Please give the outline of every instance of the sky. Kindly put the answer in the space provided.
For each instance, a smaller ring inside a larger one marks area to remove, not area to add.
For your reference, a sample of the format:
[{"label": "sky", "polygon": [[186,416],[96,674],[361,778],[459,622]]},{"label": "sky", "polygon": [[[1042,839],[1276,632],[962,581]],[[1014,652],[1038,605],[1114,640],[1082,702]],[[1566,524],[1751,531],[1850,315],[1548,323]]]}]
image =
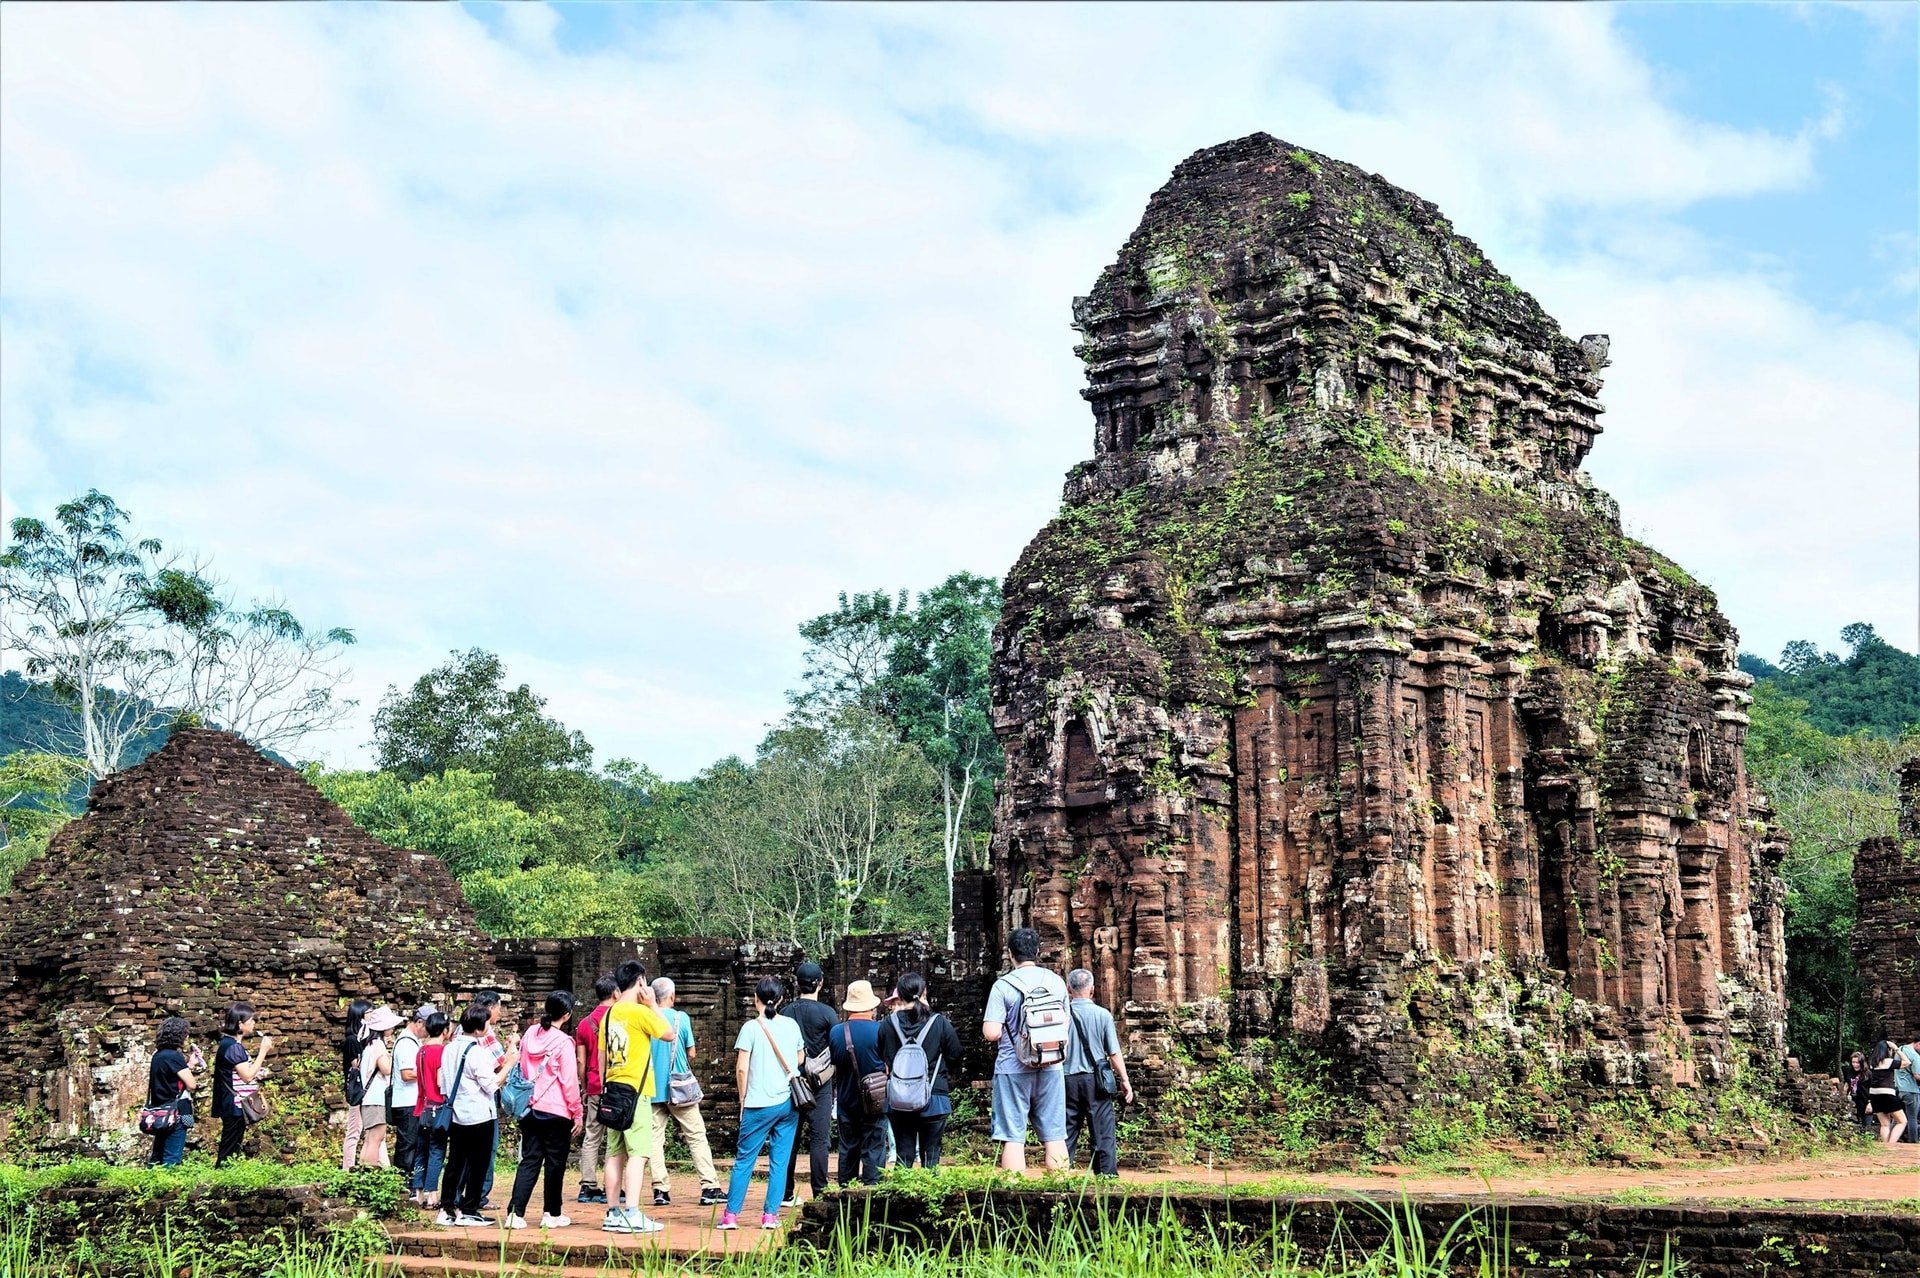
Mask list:
[{"label": "sky", "polygon": [[1093,449],[1069,314],[1180,158],[1256,130],[1356,163],[1432,200],[1570,332],[1612,336],[1603,434],[1587,464],[1630,528],[1716,588],[1747,649],[1764,655],[1864,619],[1905,649],[1920,647],[1920,104],[1914,5],[750,6],[746,5],[146,6],[0,5],[0,516],[38,515],[93,486],[116,496],[142,531],[207,556],[239,593],[280,596],[307,622],[353,628],[355,719],[297,753],[362,764],[379,697],[468,646],[490,649],[599,749],[680,777],[757,743],[800,676],[799,625],[847,590],[930,587],[957,570],[1000,576],[1057,507],[1064,472]]}]

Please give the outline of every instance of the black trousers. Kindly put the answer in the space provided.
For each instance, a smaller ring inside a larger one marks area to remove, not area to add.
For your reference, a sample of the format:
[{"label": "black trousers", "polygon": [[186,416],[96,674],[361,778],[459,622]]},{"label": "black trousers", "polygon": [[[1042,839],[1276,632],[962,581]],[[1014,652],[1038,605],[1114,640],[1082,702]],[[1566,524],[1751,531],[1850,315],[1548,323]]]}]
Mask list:
[{"label": "black trousers", "polygon": [[886,1148],[885,1131],[886,1115],[868,1116],[856,1097],[852,1106],[842,1106],[840,1113],[840,1138],[837,1182],[841,1186],[847,1186],[857,1178],[867,1185],[878,1184],[884,1167]]},{"label": "black trousers", "polygon": [[1116,1119],[1113,1099],[1095,1096],[1095,1075],[1090,1072],[1065,1076],[1066,1120],[1066,1140],[1070,1166],[1078,1165],[1078,1146],[1083,1129],[1089,1129],[1092,1148],[1092,1170],[1095,1175],[1117,1175]]},{"label": "black trousers", "polygon": [[525,1217],[536,1180],[545,1172],[543,1206],[546,1215],[557,1216],[563,1214],[563,1179],[572,1137],[572,1122],[568,1118],[530,1110],[520,1121],[521,1150],[510,1201],[510,1214]]},{"label": "black trousers", "polygon": [[441,1188],[441,1205],[443,1210],[478,1215],[481,1209],[485,1179],[494,1148],[496,1121],[489,1120],[481,1123],[468,1125],[452,1123],[448,1139],[448,1150]]},{"label": "black trousers", "polygon": [[[817,1093],[813,1105],[799,1112],[799,1121],[806,1129],[806,1147],[808,1154],[811,1192],[816,1197],[825,1191],[829,1184],[829,1160],[834,1094],[832,1088],[824,1088]],[[801,1138],[800,1131],[795,1132],[795,1154],[788,1166],[786,1200],[794,1199]]]},{"label": "black trousers", "polygon": [[943,1134],[949,1115],[929,1116],[918,1114],[889,1114],[888,1118],[895,1138],[897,1166],[902,1168],[918,1165],[928,1168],[938,1168],[941,1159]]},{"label": "black trousers", "polygon": [[221,1121],[221,1128],[216,1157],[216,1167],[225,1163],[228,1159],[240,1156],[243,1138],[248,1127],[248,1121],[243,1116],[222,1116]]},{"label": "black trousers", "polygon": [[410,1179],[415,1166],[425,1155],[425,1143],[420,1139],[419,1120],[410,1105],[402,1107],[388,1106],[388,1127],[395,1135],[393,1166]]}]

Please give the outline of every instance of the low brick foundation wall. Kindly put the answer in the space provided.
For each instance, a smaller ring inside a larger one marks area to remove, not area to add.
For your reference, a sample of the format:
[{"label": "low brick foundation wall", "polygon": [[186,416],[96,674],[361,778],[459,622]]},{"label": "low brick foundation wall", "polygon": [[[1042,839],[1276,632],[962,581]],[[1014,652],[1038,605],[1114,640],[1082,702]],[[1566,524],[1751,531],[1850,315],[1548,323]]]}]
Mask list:
[{"label": "low brick foundation wall", "polygon": [[268,1272],[287,1246],[307,1241],[319,1249],[348,1242],[346,1234],[360,1230],[363,1247],[378,1236],[362,1209],[342,1198],[328,1196],[319,1185],[277,1185],[241,1188],[192,1185],[154,1191],[95,1185],[62,1185],[43,1189],[26,1202],[32,1240],[46,1262],[55,1265],[84,1252],[89,1273],[139,1275],[152,1274],[158,1250],[197,1266],[193,1272],[206,1278],[249,1277]]},{"label": "low brick foundation wall", "polygon": [[1920,1217],[1893,1212],[1687,1204],[1635,1205],[1531,1197],[1495,1203],[1463,1198],[1421,1198],[1375,1204],[1354,1196],[1257,1197],[1196,1192],[1162,1193],[1073,1192],[1017,1189],[968,1191],[935,1198],[858,1191],[816,1200],[805,1207],[793,1239],[824,1246],[843,1220],[872,1245],[899,1239],[943,1249],[975,1239],[1042,1238],[1071,1220],[1090,1230],[1117,1219],[1159,1221],[1170,1210],[1189,1231],[1227,1232],[1249,1249],[1274,1250],[1291,1245],[1299,1259],[1313,1264],[1338,1245],[1348,1250],[1378,1248],[1390,1233],[1384,1212],[1415,1220],[1430,1245],[1438,1243],[1466,1217],[1472,1223],[1454,1233],[1456,1244],[1475,1236],[1481,1241],[1456,1247],[1457,1273],[1477,1273],[1481,1254],[1503,1257],[1509,1278],[1561,1278],[1565,1275],[1631,1278],[1643,1263],[1656,1275],[1667,1253],[1693,1278],[1741,1278],[1792,1273],[1854,1278],[1920,1271]]}]

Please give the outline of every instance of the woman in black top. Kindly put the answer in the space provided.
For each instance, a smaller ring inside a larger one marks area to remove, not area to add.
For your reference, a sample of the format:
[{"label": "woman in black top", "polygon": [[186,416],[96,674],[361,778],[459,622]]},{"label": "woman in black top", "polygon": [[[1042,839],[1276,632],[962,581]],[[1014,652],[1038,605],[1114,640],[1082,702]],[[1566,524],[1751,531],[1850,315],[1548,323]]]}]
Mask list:
[{"label": "woman in black top", "polygon": [[1895,1073],[1901,1063],[1901,1055],[1897,1046],[1889,1039],[1882,1039],[1869,1050],[1867,1058],[1867,1089],[1870,1106],[1877,1120],[1881,1141],[1890,1145],[1899,1142],[1906,1124],[1904,1109],[1899,1100],[1895,1080]]},{"label": "woman in black top", "polygon": [[944,1129],[952,1110],[950,1090],[959,1062],[961,1046],[957,1031],[949,1019],[931,1009],[926,997],[926,983],[921,974],[910,972],[899,977],[895,993],[909,1005],[881,1022],[878,1034],[878,1051],[890,1075],[904,1040],[917,1040],[925,1054],[931,1094],[926,1108],[918,1113],[890,1112],[889,1119],[897,1147],[897,1166],[936,1168],[940,1162]]},{"label": "woman in black top", "polygon": [[194,1064],[185,1050],[190,1027],[185,1017],[165,1018],[156,1034],[156,1049],[151,1061],[147,1106],[152,1109],[176,1104],[182,1119],[154,1136],[149,1166],[178,1166],[184,1158],[187,1131],[192,1115],[191,1092],[197,1084]]},{"label": "woman in black top", "polygon": [[247,1002],[236,1002],[227,1009],[214,1063],[213,1114],[221,1120],[221,1131],[215,1165],[220,1167],[230,1158],[239,1156],[248,1123],[236,1093],[236,1083],[254,1085],[267,1074],[265,1061],[274,1040],[269,1036],[261,1036],[258,1056],[249,1056],[243,1040],[254,1031],[254,1008]]}]

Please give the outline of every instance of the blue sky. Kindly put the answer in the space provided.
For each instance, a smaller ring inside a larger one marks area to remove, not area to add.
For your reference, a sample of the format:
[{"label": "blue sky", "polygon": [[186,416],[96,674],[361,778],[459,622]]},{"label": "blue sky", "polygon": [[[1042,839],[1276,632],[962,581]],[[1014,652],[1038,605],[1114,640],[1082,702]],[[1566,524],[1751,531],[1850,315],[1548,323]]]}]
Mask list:
[{"label": "blue sky", "polygon": [[488,6],[99,7],[0,6],[0,514],[38,513],[92,485],[114,494],[166,542],[207,553],[239,590],[284,596],[304,618],[354,627],[360,720],[310,748],[337,763],[365,759],[366,718],[384,690],[471,644],[492,648],[600,748],[681,776],[757,741],[799,672],[798,624],[846,589],[929,586],[959,568],[1000,575],[1056,506],[1063,472],[1092,448],[1067,316],[1175,163],[1195,149],[1258,129],[1349,159],[1431,198],[1570,331],[1612,334],[1605,431],[1589,463],[1630,527],[1714,585],[1751,651],[1869,621],[1906,648],[1920,643],[1920,393],[1916,393],[1916,37],[1913,6]]}]

